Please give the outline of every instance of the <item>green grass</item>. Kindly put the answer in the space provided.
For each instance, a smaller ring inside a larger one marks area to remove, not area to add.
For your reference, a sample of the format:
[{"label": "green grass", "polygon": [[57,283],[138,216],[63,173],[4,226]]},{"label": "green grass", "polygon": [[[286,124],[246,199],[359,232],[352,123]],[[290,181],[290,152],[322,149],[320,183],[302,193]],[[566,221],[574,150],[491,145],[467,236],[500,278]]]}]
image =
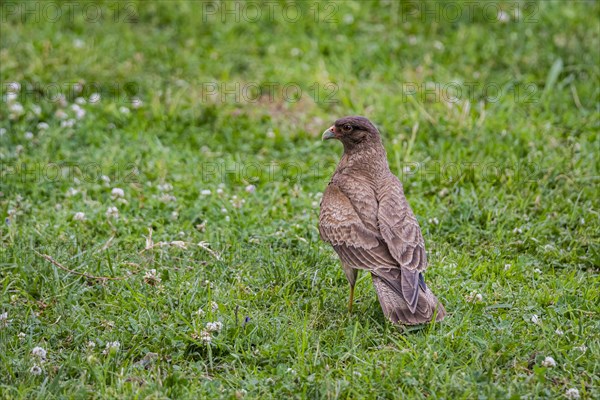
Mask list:
[{"label": "green grass", "polygon": [[[600,124],[600,6],[593,1],[493,2],[511,17],[507,23],[489,17],[495,10],[478,1],[469,15],[466,3],[451,3],[464,11],[460,19],[431,1],[432,15],[416,3],[352,2],[319,3],[299,3],[303,14],[296,22],[282,16],[283,5],[252,23],[234,15],[213,14],[195,1],[98,2],[102,19],[84,19],[83,7],[51,2],[62,11],[61,17],[49,22],[50,8],[24,14],[22,9],[43,3],[1,3],[0,79],[4,96],[9,81],[22,84],[16,99],[0,103],[0,185],[0,314],[8,313],[0,323],[0,398],[443,398],[447,399],[562,398],[574,387],[582,398],[599,398],[600,304],[599,138]],[[381,128],[392,170],[402,178],[409,201],[421,224],[429,254],[428,282],[450,313],[443,323],[402,331],[384,320],[368,275],[359,277],[353,314],[346,312],[348,286],[335,254],[317,235],[318,202],[341,153],[340,143],[321,143],[319,134],[338,117],[365,114]],[[59,109],[74,117],[73,101],[97,92],[103,97],[95,104],[84,104],[85,116],[70,127],[61,126]],[[42,257],[45,253],[70,270],[96,276],[125,277],[119,280],[93,280],[64,271]],[[207,322],[220,321],[223,327],[207,345],[200,336]],[[31,353],[36,345],[48,351],[45,363]],[[456,101],[444,101],[457,87],[464,89]],[[65,105],[50,99],[60,91],[65,94]],[[116,341],[121,347],[103,354],[108,342]],[[112,188],[124,189],[123,199],[111,197]],[[541,365],[548,355],[556,360],[555,368]],[[118,207],[118,219],[106,215],[112,206]],[[150,229],[155,247],[145,250]],[[75,81],[82,84],[82,93],[72,93]],[[16,101],[24,107],[21,115],[14,115]],[[263,87],[263,98],[254,97],[257,85]],[[133,108],[133,97],[143,100],[141,108]],[[34,365],[42,367],[39,376],[29,372]],[[185,241],[162,247],[157,242]],[[467,300],[479,293],[482,301]],[[268,86],[277,88],[269,99]]]}]

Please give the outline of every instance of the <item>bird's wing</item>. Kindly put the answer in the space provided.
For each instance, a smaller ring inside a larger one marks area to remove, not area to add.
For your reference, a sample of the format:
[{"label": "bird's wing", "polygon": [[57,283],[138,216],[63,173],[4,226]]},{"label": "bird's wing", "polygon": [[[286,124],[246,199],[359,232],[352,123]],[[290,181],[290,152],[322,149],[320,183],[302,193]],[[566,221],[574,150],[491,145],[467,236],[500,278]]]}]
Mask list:
[{"label": "bird's wing", "polygon": [[[334,182],[327,187],[322,200],[319,227],[320,233],[323,240],[330,243],[339,256],[345,270],[358,269],[368,270],[389,282],[401,294],[400,279],[400,270],[397,263],[389,252],[387,246],[380,237],[379,233],[369,228],[363,221],[348,197]],[[357,202],[361,204],[361,211],[370,208],[363,202]],[[373,203],[376,204],[376,200],[373,194]],[[366,196],[360,197],[366,201]],[[372,212],[376,213],[376,207]]]},{"label": "bird's wing", "polygon": [[321,208],[319,220],[319,229],[322,239],[334,246],[339,246],[341,245],[364,249],[371,249],[379,246],[379,241],[377,233],[367,228],[349,199],[335,183],[330,183],[324,193],[321,203]]},{"label": "bird's wing", "polygon": [[417,306],[419,285],[426,289],[421,273],[427,268],[427,262],[424,241],[419,225],[404,195],[400,181],[395,176],[388,181],[379,198],[378,222],[381,235],[387,246],[392,257],[397,261],[401,268],[401,279],[402,293],[413,312]]}]

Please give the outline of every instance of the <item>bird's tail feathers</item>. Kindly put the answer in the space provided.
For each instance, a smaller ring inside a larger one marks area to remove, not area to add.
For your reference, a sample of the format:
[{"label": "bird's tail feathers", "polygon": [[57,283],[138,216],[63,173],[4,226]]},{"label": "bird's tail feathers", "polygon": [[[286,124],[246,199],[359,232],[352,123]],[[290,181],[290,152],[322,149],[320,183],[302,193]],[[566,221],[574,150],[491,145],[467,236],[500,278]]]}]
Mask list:
[{"label": "bird's tail feathers", "polygon": [[418,290],[418,299],[413,313],[411,308],[402,295],[395,290],[383,279],[373,274],[371,274],[381,307],[385,316],[393,322],[408,325],[416,325],[431,322],[435,314],[435,320],[440,321],[445,317],[446,313],[445,309],[428,287],[424,291],[420,286]]}]

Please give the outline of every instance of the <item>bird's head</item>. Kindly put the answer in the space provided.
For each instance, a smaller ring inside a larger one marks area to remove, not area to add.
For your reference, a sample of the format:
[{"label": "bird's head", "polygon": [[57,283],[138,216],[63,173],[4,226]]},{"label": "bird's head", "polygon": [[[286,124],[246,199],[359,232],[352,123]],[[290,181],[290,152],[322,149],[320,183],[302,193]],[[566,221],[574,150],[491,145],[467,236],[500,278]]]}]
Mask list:
[{"label": "bird's head", "polygon": [[377,129],[367,118],[360,116],[348,116],[337,120],[334,124],[323,133],[322,140],[337,139],[343,143],[346,150],[350,150],[357,147],[361,147],[360,144],[381,143],[380,135]]}]

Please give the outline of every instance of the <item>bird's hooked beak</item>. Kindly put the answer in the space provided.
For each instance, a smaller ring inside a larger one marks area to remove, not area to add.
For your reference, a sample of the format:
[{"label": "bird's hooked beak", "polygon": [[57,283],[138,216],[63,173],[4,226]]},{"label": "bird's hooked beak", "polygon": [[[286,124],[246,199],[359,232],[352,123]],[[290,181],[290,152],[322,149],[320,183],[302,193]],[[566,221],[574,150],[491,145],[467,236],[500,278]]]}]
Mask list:
[{"label": "bird's hooked beak", "polygon": [[324,141],[330,139],[335,139],[336,137],[335,125],[333,125],[322,133],[322,140]]}]

